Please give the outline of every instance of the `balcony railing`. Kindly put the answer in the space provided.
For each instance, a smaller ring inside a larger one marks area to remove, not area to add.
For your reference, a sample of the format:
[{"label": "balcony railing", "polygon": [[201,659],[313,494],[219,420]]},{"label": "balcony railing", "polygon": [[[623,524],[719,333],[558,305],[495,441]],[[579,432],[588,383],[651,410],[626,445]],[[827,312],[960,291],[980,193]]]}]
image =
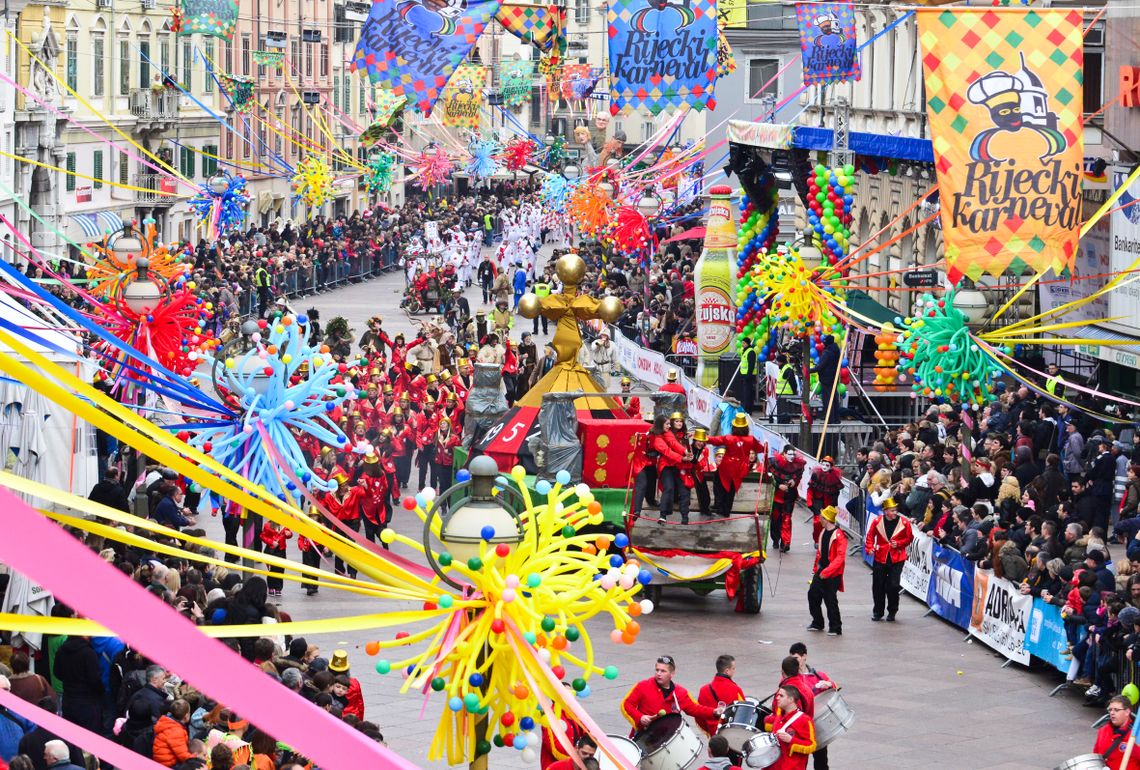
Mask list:
[{"label": "balcony railing", "polygon": [[161,90],[155,90],[149,89],[134,89],[130,96],[130,109],[133,115],[142,120],[147,121],[173,122],[178,118],[179,101],[177,92],[165,89]]},{"label": "balcony railing", "polygon": [[136,205],[169,206],[174,204],[176,200],[174,196],[178,190],[178,185],[176,181],[169,177],[155,173],[135,174],[133,185],[137,188],[134,193]]}]

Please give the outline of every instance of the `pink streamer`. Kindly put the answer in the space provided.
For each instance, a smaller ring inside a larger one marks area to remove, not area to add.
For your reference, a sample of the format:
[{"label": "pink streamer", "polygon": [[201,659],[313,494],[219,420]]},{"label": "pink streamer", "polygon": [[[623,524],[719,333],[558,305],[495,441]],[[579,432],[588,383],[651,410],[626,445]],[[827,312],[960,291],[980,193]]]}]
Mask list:
[{"label": "pink streamer", "polygon": [[50,732],[61,739],[78,747],[123,770],[163,770],[163,766],[137,753],[48,711],[39,708],[8,691],[0,690],[0,706],[4,706]]},{"label": "pink streamer", "polygon": [[187,619],[108,564],[57,525],[44,518],[9,490],[0,488],[0,510],[5,511],[5,534],[0,540],[0,560],[44,586],[81,615],[106,626],[146,656],[183,675],[198,688],[231,707],[269,733],[286,740],[316,764],[328,770],[358,770],[369,767],[415,770],[417,766],[274,682],[219,641],[206,637]]}]

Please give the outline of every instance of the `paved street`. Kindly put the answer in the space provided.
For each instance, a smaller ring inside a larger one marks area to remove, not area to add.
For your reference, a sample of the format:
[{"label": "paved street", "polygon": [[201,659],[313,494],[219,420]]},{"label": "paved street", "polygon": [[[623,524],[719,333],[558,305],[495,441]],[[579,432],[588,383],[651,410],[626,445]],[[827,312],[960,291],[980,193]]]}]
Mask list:
[{"label": "paved street", "polygon": [[[666,590],[661,608],[643,621],[643,632],[634,646],[614,646],[608,639],[608,628],[598,621],[591,628],[602,665],[617,664],[621,673],[616,682],[594,679],[588,705],[592,713],[609,732],[625,734],[628,729],[617,703],[636,680],[650,675],[655,657],[668,653],[678,660],[678,680],[694,692],[712,677],[714,657],[725,652],[738,657],[738,680],[747,694],[763,697],[771,693],[778,679],[779,664],[792,641],[807,641],[812,661],[844,686],[844,696],[857,714],[853,731],[832,745],[831,766],[838,769],[869,768],[1048,768],[1091,749],[1094,733],[1089,727],[1100,711],[1084,708],[1075,694],[1046,698],[1060,675],[1002,666],[1003,659],[976,643],[963,643],[963,632],[936,618],[922,618],[923,606],[905,597],[897,624],[870,623],[870,573],[858,560],[848,560],[846,593],[840,596],[846,624],[842,638],[806,633],[806,587],[812,559],[809,527],[798,518],[792,553],[774,556],[765,567],[765,600],[760,616],[736,615],[721,592],[702,598],[686,591]],[[355,673],[363,685],[368,718],[380,724],[391,747],[425,767],[444,768],[426,761],[426,751],[443,702],[434,698],[420,721],[421,697],[399,695],[399,675],[378,676],[362,648],[373,637],[364,632],[315,637],[326,657],[338,646],[348,649]],[[389,332],[413,329],[398,306],[404,278],[397,273],[299,302],[296,309],[319,308],[324,324],[336,313],[347,316],[359,335],[366,317],[380,313]],[[300,589],[288,586],[281,606],[297,620],[377,611],[376,603],[346,593],[306,597]],[[524,768],[519,752],[499,748],[491,754],[491,768]],[[416,517],[398,510],[395,527],[414,537],[419,530]],[[221,535],[218,519],[206,523],[212,534]],[[288,556],[299,558],[293,540]],[[479,298],[469,293],[475,310]]]}]

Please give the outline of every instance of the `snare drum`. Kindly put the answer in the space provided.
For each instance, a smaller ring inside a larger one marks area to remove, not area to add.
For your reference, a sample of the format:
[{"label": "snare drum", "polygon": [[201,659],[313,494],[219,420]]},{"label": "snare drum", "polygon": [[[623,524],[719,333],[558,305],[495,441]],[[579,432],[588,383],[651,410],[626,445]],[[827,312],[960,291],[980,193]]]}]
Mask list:
[{"label": "snare drum", "polygon": [[1087,754],[1074,757],[1056,766],[1055,770],[1106,770],[1107,767],[1102,757],[1098,754]]},{"label": "snare drum", "polygon": [[730,749],[739,753],[744,753],[745,744],[753,737],[763,732],[763,719],[772,712],[755,698],[745,698],[730,704],[726,707],[716,734],[724,737],[728,742]]},{"label": "snare drum", "polygon": [[855,717],[854,713],[837,690],[826,690],[815,697],[815,714],[814,721],[816,740],[818,748],[825,747],[852,727]]},{"label": "snare drum", "polygon": [[775,735],[770,733],[760,733],[747,741],[744,747],[744,764],[750,768],[765,768],[775,763],[779,758],[781,752],[779,742]]},{"label": "snare drum", "polygon": [[[624,737],[612,735],[607,735],[608,740],[616,747],[618,751],[627,761],[628,765],[636,768],[642,759],[642,751],[634,741]],[[610,759],[599,747],[595,755],[598,762],[599,770],[619,770],[618,764]]]},{"label": "snare drum", "polygon": [[702,754],[702,741],[680,714],[668,714],[654,720],[643,730],[634,735],[633,740],[643,753],[639,770],[685,770],[699,761]]}]

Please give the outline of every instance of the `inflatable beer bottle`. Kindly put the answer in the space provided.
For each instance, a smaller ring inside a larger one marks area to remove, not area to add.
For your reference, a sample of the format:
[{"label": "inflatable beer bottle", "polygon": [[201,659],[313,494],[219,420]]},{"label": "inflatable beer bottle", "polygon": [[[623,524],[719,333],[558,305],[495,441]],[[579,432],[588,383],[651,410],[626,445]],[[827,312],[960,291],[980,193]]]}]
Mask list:
[{"label": "inflatable beer bottle", "polygon": [[737,241],[731,198],[732,188],[725,185],[716,185],[709,190],[710,199],[703,250],[695,266],[696,321],[698,350],[697,382],[704,388],[716,388],[718,377],[718,359],[729,350],[735,331],[735,307],[733,290]]}]

